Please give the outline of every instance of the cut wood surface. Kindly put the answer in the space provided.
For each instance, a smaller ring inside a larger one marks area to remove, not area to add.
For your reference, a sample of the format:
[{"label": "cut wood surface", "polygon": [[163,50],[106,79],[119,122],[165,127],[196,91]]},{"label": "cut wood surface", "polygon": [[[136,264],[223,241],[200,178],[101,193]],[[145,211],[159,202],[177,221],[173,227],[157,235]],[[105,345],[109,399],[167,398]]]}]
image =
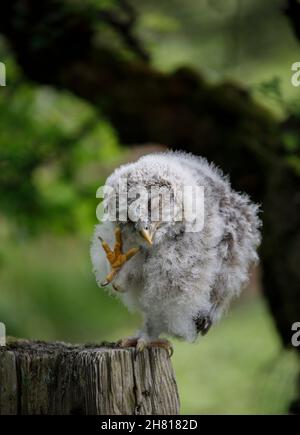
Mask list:
[{"label": "cut wood surface", "polygon": [[84,415],[170,415],[179,413],[179,398],[174,373],[169,356],[165,349],[147,349],[140,353],[136,353],[134,348],[124,349],[120,348],[113,344],[101,345],[71,345],[63,343],[51,343],[24,341],[15,341],[4,347],[0,347],[0,415],[12,414],[29,415],[45,414]]}]

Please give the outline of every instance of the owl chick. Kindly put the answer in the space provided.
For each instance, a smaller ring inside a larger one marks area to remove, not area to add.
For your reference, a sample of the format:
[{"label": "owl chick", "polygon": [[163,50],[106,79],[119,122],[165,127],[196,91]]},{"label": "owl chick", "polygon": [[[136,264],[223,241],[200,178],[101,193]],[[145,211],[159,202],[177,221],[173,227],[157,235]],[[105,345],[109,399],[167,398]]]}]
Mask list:
[{"label": "owl chick", "polygon": [[[136,346],[137,351],[149,346],[171,347],[167,340],[160,338],[162,333],[193,342],[199,335],[204,335],[226,310],[232,298],[237,297],[247,281],[250,266],[258,260],[256,251],[260,241],[258,206],[250,202],[248,196],[236,192],[231,188],[228,178],[217,168],[202,158],[180,152],[168,152],[147,155],[135,162],[120,167],[107,179],[106,184],[114,194],[106,197],[106,205],[111,204],[113,198],[116,202],[116,220],[108,220],[96,226],[91,247],[91,257],[97,281],[100,286],[107,285],[111,292],[118,296],[128,308],[142,313],[144,321],[142,329],[134,336],[120,341],[121,346]],[[184,186],[191,186],[197,192],[203,192],[203,203],[197,215],[187,216],[181,211],[187,208],[186,202],[180,207]],[[150,193],[145,206],[132,207],[136,201],[133,194],[128,200],[125,213],[119,188],[121,181],[128,189],[141,189],[145,193]],[[161,195],[151,195],[153,188],[162,188],[168,201],[161,201]]]}]

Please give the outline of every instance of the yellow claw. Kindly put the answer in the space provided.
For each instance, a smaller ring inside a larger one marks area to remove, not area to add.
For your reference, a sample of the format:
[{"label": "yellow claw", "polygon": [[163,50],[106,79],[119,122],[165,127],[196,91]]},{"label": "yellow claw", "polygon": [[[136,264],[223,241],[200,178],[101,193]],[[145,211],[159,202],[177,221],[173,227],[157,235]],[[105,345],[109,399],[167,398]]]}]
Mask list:
[{"label": "yellow claw", "polygon": [[113,250],[111,250],[108,244],[103,240],[101,236],[98,237],[104,250],[107,258],[112,268],[111,272],[106,276],[106,281],[100,284],[103,286],[105,286],[112,282],[117,273],[124,264],[127,261],[135,255],[139,250],[139,248],[132,248],[128,250],[125,254],[122,251],[122,236],[121,229],[117,226],[115,233],[116,242]]}]

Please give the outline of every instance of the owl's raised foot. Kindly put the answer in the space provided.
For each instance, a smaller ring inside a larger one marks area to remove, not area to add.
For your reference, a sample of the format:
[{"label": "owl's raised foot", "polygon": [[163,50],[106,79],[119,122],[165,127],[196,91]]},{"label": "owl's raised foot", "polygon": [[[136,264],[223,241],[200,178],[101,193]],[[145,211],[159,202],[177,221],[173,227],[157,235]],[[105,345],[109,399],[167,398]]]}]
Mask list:
[{"label": "owl's raised foot", "polygon": [[[111,250],[108,244],[103,240],[101,236],[98,237],[106,254],[106,256],[110,264],[112,269],[110,273],[106,277],[105,281],[100,284],[103,286],[105,286],[112,282],[114,278],[123,265],[139,251],[139,248],[133,248],[129,249],[126,253],[123,253],[122,248],[122,235],[120,227],[117,227],[115,231],[115,236],[116,240],[115,245],[113,250]],[[117,288],[114,289],[118,290]]]}]

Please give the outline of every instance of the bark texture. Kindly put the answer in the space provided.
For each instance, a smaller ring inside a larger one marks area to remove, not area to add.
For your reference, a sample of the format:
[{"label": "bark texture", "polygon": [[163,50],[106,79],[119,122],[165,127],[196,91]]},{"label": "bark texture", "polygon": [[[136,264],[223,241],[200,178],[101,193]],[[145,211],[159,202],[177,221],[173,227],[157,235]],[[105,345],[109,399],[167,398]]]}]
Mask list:
[{"label": "bark texture", "polygon": [[97,347],[92,345],[74,346],[62,343],[22,342],[16,342],[0,349],[0,415],[49,415],[159,415],[170,415],[179,413],[179,398],[173,369],[166,351],[162,349],[150,349],[136,355],[134,349],[122,349],[113,345],[109,345]]}]

